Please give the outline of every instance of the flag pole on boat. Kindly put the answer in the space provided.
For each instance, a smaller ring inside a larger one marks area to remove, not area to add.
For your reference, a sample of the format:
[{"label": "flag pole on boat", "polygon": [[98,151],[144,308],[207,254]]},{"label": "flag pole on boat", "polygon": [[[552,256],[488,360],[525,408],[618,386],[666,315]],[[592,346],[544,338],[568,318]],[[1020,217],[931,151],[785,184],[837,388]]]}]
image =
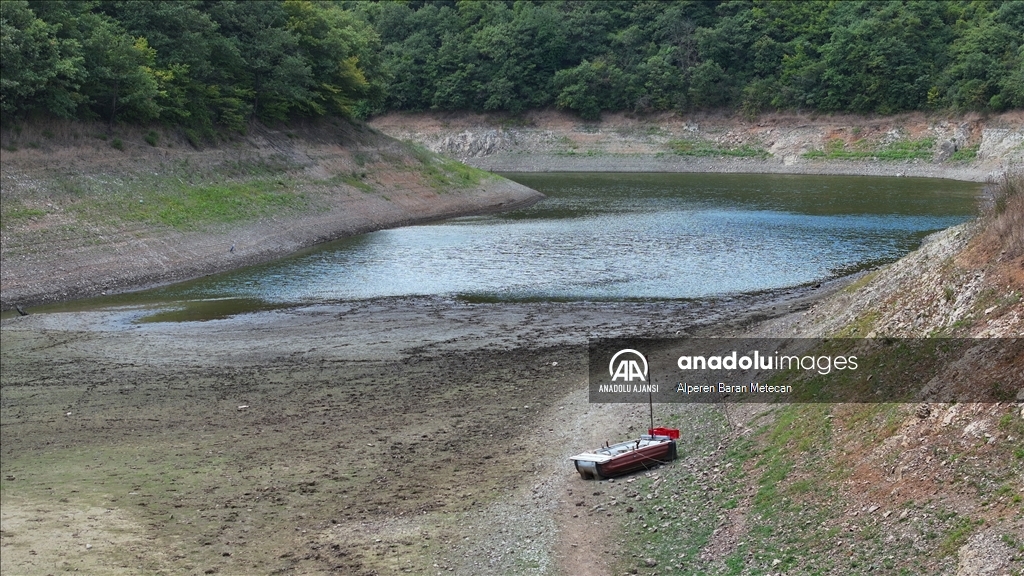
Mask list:
[{"label": "flag pole on boat", "polygon": [[648,379],[649,405],[650,425],[649,434],[654,435],[653,407],[653,374],[652,376],[649,367],[648,370]]}]

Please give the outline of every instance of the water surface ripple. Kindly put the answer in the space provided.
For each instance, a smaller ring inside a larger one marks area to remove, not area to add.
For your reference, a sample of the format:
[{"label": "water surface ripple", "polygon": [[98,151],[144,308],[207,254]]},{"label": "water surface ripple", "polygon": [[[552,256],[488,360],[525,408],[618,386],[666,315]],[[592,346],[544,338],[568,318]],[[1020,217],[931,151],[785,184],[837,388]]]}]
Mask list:
[{"label": "water surface ripple", "polygon": [[925,234],[962,222],[973,214],[978,184],[933,179],[765,175],[674,174],[508,174],[510,178],[545,193],[549,198],[529,208],[506,214],[454,219],[432,224],[385,230],[335,242],[310,252],[273,263],[162,290],[167,299],[251,298],[270,303],[307,303],[395,296],[444,295],[487,301],[688,299],[768,290],[810,283],[896,259],[916,247]]}]

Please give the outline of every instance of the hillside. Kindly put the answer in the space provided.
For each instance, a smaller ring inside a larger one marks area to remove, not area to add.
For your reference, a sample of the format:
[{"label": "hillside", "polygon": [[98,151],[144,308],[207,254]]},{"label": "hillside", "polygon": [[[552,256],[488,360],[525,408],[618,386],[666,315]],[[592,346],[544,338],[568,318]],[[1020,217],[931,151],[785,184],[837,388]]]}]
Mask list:
[{"label": "hillside", "polygon": [[[605,483],[579,496],[572,481],[561,506],[563,570],[571,574],[657,573],[704,574],[904,573],[969,575],[1022,573],[1024,566],[1023,484],[1024,405],[1017,403],[795,404],[780,409],[743,405],[711,410],[658,408],[688,433],[680,451],[689,455],[677,464],[619,483]],[[795,314],[735,331],[735,336],[760,337],[908,339],[934,337],[1014,339],[1024,334],[1024,199],[1018,166],[1024,165],[1024,116],[1017,112],[994,116],[939,117],[916,114],[889,117],[765,115],[755,120],[713,114],[648,116],[608,115],[594,123],[550,110],[517,116],[456,114],[390,114],[371,121],[376,128],[480,167],[502,171],[636,171],[806,173],[940,177],[991,183],[980,220],[932,235],[919,250]],[[937,387],[990,380],[1020,387],[1024,357],[1017,355],[914,359],[923,370],[942,365],[931,381]],[[873,361],[883,365],[898,360],[883,352]],[[645,417],[635,409],[622,423]]]},{"label": "hillside", "polygon": [[[684,439],[688,456],[629,485],[609,485],[610,498],[637,498],[622,522],[623,551],[618,567],[651,575],[650,567],[674,567],[679,574],[946,574],[960,576],[1024,574],[1024,409],[1024,352],[1018,344],[1003,348],[1009,352],[909,359],[884,346],[878,354],[861,358],[862,364],[880,364],[883,370],[898,370],[905,364],[927,371],[939,367],[928,383],[939,388],[969,383],[1006,383],[1016,392],[1016,401],[843,404],[733,405],[696,421],[687,421],[685,408],[678,414],[690,435],[711,440]],[[766,322],[737,334],[745,337],[800,338],[867,337],[883,343],[933,336],[1000,339],[1019,343],[1024,327],[1024,178],[1018,172],[993,190],[994,200],[980,220],[932,235],[919,250],[797,313]],[[679,517],[700,519],[698,523],[676,522]]]},{"label": "hillside", "polygon": [[[1021,402],[975,403],[732,405],[657,406],[659,420],[687,429],[677,463],[612,482],[586,482],[573,472],[566,456],[638,429],[647,406],[587,403],[587,339],[596,335],[672,337],[682,326],[696,335],[917,337],[930,335],[1017,338],[1024,332],[1021,183],[1012,179],[1013,190],[993,193],[983,219],[936,234],[909,256],[840,287],[724,302],[475,303],[433,298],[405,298],[298,305],[206,322],[140,322],[147,309],[115,308],[3,318],[0,487],[3,504],[3,573],[269,573],[666,574],[1020,574],[1024,557],[1021,533],[1024,418]],[[231,267],[242,257],[272,257],[264,243],[285,250],[363,226],[381,226],[441,210],[491,209],[535,197],[528,191],[357,126],[253,126],[247,135],[200,151],[172,133],[121,132],[72,124],[27,128],[3,141],[4,274],[20,269],[21,286],[57,285],[102,290],[86,264],[127,286],[145,282],[154,268],[170,279],[206,266]],[[976,161],[804,159],[821,170],[991,169],[985,141],[985,124]],[[999,364],[986,356],[962,358],[939,376],[990,375],[1019,379],[1020,361]],[[707,169],[736,169],[730,156],[681,157]],[[615,130],[574,131],[565,137],[595,133],[611,146]],[[245,200],[222,213],[224,195]]]},{"label": "hillside", "polygon": [[503,114],[435,113],[393,113],[373,119],[369,125],[397,138],[411,140],[476,167],[501,172],[587,171],[660,172],[721,172],[868,175],[938,177],[982,182],[999,178],[1010,167],[1024,163],[1024,113],[1016,111],[993,115],[930,115],[915,113],[892,116],[792,114],[766,114],[750,119],[734,114],[715,113],[635,115],[606,113],[601,121],[587,121],[571,114],[552,111],[535,111],[513,117]]},{"label": "hillside", "polygon": [[180,280],[275,259],[321,242],[368,231],[445,217],[503,209],[538,200],[540,194],[505,179],[467,167],[410,144],[399,142],[361,124],[327,120],[273,127],[252,122],[245,134],[224,135],[216,145],[194,146],[180,130],[119,127],[112,131],[105,125],[66,121],[4,126],[0,139],[4,151],[0,174],[2,193],[2,308],[66,300]]}]

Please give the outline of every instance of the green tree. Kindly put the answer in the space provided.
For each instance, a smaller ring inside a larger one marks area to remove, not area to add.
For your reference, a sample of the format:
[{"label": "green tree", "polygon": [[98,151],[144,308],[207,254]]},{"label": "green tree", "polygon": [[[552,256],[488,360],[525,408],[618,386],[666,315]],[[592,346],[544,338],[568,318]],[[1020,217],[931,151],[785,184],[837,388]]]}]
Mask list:
[{"label": "green tree", "polygon": [[821,79],[818,102],[820,108],[829,111],[847,110],[862,113],[875,111],[883,114],[922,108],[926,104],[928,89],[935,84],[947,58],[946,46],[951,38],[950,31],[941,18],[942,4],[933,2],[853,2],[841,4],[837,11],[838,24],[829,40],[820,50],[825,66]]},{"label": "green tree", "polygon": [[357,101],[371,97],[379,100],[383,92],[383,87],[370,84],[361,66],[368,62],[376,64],[379,50],[379,41],[375,32],[348,12],[336,5],[312,2],[304,0],[287,0],[283,5],[288,18],[287,27],[297,38],[299,48],[311,70],[313,82],[308,99],[297,102],[297,108],[309,115],[337,114],[350,116]]},{"label": "green tree", "polygon": [[78,90],[85,73],[80,44],[75,40],[58,37],[59,26],[39,19],[25,0],[0,1],[0,109],[5,117],[23,114],[34,109],[43,109],[58,116],[71,117],[82,100]]},{"label": "green tree", "polygon": [[452,6],[440,6],[436,3],[429,3],[414,11],[409,3],[390,2],[376,3],[358,3],[358,9],[380,34],[381,60],[378,75],[386,84],[383,90],[383,108],[421,110],[430,107],[437,89],[437,82],[439,75],[437,54],[445,34],[451,33],[460,27],[457,14]]},{"label": "green tree", "polygon": [[471,41],[480,60],[477,78],[479,88],[478,105],[485,110],[505,110],[515,113],[549,104],[553,99],[551,82],[555,72],[559,69],[566,44],[561,33],[561,14],[551,6],[520,1],[515,3],[511,11],[507,11],[476,31]]},{"label": "green tree", "polygon": [[163,83],[157,101],[161,108],[161,118],[165,121],[186,126],[208,136],[212,136],[216,123],[235,129],[243,129],[248,107],[235,91],[232,74],[226,68],[223,54],[232,53],[228,41],[219,33],[218,26],[196,0],[163,0],[159,2],[117,1],[100,4],[104,12],[121,23],[131,36],[146,38],[150,47],[156,51],[156,69],[167,71],[171,76]]},{"label": "green tree", "polygon": [[91,109],[99,116],[113,124],[121,113],[136,121],[146,121],[157,118],[161,112],[156,100],[160,92],[159,81],[163,78],[153,67],[155,60],[155,50],[149,47],[147,40],[142,37],[134,38],[126,33],[114,22],[95,14],[90,14],[85,17],[93,22],[86,27],[91,31],[83,44],[87,77],[82,86],[82,93],[87,97]]},{"label": "green tree", "polygon": [[1013,105],[1021,88],[1011,80],[1022,65],[1018,52],[1023,43],[1021,18],[1024,7],[1016,3],[1004,3],[995,10],[990,9],[993,5],[975,3],[968,6],[960,15],[955,27],[958,33],[951,46],[952,63],[946,70],[940,83],[948,102],[958,109],[1000,109]]},{"label": "green tree", "polygon": [[310,102],[315,81],[310,64],[299,55],[299,41],[295,34],[286,27],[288,17],[281,2],[240,2],[227,0],[210,5],[209,15],[219,26],[220,32],[228,41],[221,52],[215,54],[216,62],[226,72],[237,96],[247,103],[251,114],[266,120],[287,118],[292,109],[299,109]]},{"label": "green tree", "polygon": [[592,62],[586,61],[573,68],[559,71],[554,77],[554,84],[558,94],[555,102],[559,108],[571,110],[588,120],[598,119],[602,110],[621,109],[624,105],[622,98],[625,76],[620,68],[601,59]]}]

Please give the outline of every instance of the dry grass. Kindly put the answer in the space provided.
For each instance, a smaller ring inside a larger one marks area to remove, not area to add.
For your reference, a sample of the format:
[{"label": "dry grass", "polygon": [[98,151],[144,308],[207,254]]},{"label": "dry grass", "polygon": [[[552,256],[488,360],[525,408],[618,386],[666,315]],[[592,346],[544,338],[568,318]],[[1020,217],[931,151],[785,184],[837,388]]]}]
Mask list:
[{"label": "dry grass", "polygon": [[1001,259],[1013,259],[1024,255],[1024,172],[1008,173],[999,184],[996,193],[995,200],[990,211],[986,216],[987,223],[983,233],[983,240],[986,244],[990,242],[999,246],[1001,253]]},{"label": "dry grass", "polygon": [[1000,181],[990,184],[991,195],[983,208],[978,223],[978,231],[967,250],[958,259],[959,263],[971,269],[979,269],[993,266],[999,268],[1024,257],[1024,172],[1009,172]]}]

